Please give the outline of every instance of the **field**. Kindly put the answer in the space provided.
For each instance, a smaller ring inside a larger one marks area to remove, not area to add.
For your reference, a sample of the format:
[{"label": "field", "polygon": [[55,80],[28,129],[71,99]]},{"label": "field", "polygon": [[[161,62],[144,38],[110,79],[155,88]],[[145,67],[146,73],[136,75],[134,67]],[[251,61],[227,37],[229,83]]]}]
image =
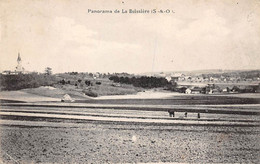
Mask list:
[{"label": "field", "polygon": [[71,123],[67,121],[57,125],[53,123],[48,127],[49,123],[44,123],[44,126],[0,126],[1,149],[6,151],[1,153],[1,157],[4,161],[24,163],[119,163],[131,163],[150,162],[159,163],[163,162],[208,163],[259,163],[260,143],[259,137],[260,131],[259,127],[225,127],[203,126],[175,126],[155,125],[108,123],[97,122]]},{"label": "field", "polygon": [[[195,163],[259,163],[260,143],[260,119],[259,94],[249,95],[193,95],[179,94],[170,92],[152,91],[141,92],[135,95],[110,96],[94,98],[80,97],[74,103],[61,103],[59,97],[64,94],[63,90],[42,87],[37,89],[7,92],[3,92],[0,113],[0,163],[126,163],[162,163],[166,162]],[[174,118],[169,117],[168,109],[176,109]],[[196,118],[199,110],[208,111],[200,114],[200,118]],[[184,111],[189,111],[188,117],[184,117]],[[211,111],[222,111],[219,113]],[[77,94],[72,97],[77,98]]]},{"label": "field", "polygon": [[75,102],[81,103],[85,103],[116,104],[133,104],[154,105],[201,105],[206,104],[204,105],[213,104],[259,104],[260,102],[259,94],[255,94],[254,96],[250,95],[250,97],[246,97],[229,95],[201,95],[203,94],[197,95],[178,94],[174,96],[169,96],[158,98],[134,98],[136,97],[128,98],[124,98],[124,96],[119,96],[122,98],[114,99],[113,99],[112,95],[111,98],[107,97],[105,98],[107,99],[102,99],[81,100]]},{"label": "field", "polygon": [[[64,84],[66,85],[59,84],[53,85],[56,87],[61,89],[65,91],[76,91],[80,93],[83,93],[89,96],[94,97],[108,95],[120,95],[135,94],[138,92],[144,90],[141,88],[135,87],[131,85],[125,84],[121,84],[118,86],[113,86],[113,82],[107,78],[103,78],[101,77],[93,79],[93,77],[90,77],[83,74],[73,75],[63,74],[61,74],[57,77],[65,79],[66,82],[70,81],[70,84]],[[90,85],[86,85],[85,82],[88,81],[92,84]],[[78,80],[82,80],[79,84]],[[77,86],[74,85],[76,84]]]},{"label": "field", "polygon": [[158,105],[185,105],[212,104],[258,104],[260,103],[259,99],[253,99],[235,98],[215,97],[211,97],[207,99],[201,99],[202,97],[199,99],[193,98],[195,99],[183,98],[185,97],[178,99],[142,99],[126,99],[116,100],[112,99],[106,100],[80,100],[75,102],[82,103],[90,103],[109,104],[139,104]]}]

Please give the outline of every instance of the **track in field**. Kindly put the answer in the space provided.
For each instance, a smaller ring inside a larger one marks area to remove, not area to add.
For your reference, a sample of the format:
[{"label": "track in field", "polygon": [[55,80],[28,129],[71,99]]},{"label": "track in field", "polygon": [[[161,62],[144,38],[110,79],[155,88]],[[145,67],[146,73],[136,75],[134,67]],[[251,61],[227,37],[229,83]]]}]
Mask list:
[{"label": "track in field", "polygon": [[[78,107],[68,108],[69,107],[63,108],[62,106],[56,107],[50,107],[38,106],[34,107],[30,106],[2,106],[0,112],[0,125],[6,125],[10,124],[14,125],[33,124],[40,121],[42,121],[55,123],[59,122],[60,123],[68,120],[72,123],[87,122],[87,121],[104,122],[128,123],[145,124],[175,125],[181,125],[214,126],[260,126],[260,115],[247,115],[225,114],[215,114],[201,113],[201,117],[197,119],[197,113],[188,113],[188,117],[184,117],[184,112],[176,112],[175,116],[174,118],[170,118],[167,111],[157,111],[135,110],[125,110],[108,108],[102,109],[106,106],[101,106],[101,108],[76,108]],[[242,110],[246,111],[252,108],[250,108],[245,110],[245,106]],[[253,110],[257,112],[257,107]]]}]

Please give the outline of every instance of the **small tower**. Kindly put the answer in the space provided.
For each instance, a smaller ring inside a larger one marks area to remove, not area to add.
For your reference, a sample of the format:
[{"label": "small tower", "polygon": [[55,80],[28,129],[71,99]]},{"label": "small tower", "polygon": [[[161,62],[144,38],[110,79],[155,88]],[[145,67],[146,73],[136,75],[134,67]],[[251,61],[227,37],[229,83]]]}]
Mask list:
[{"label": "small tower", "polygon": [[24,69],[22,66],[22,61],[20,55],[20,53],[18,53],[17,64],[16,70],[14,71],[21,73],[23,73]]}]

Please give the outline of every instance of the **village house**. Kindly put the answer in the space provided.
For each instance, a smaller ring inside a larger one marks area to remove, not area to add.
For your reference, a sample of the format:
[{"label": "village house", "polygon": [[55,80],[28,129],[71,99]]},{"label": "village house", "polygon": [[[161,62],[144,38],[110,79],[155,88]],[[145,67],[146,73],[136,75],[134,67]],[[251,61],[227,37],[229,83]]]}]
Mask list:
[{"label": "village house", "polygon": [[195,87],[191,88],[187,88],[185,91],[186,94],[199,94],[203,93],[203,88],[198,87]]},{"label": "village house", "polygon": [[205,88],[205,93],[208,94],[215,94],[223,92],[222,91],[220,87],[215,85],[216,84],[208,84]]},{"label": "village house", "polygon": [[166,76],[165,78],[169,83],[172,79],[172,77],[170,76]]},{"label": "village house", "polygon": [[188,88],[185,90],[185,94],[191,94],[191,90],[192,89]]},{"label": "village house", "polygon": [[176,89],[177,92],[182,93],[186,93],[187,87],[181,86],[177,86]]},{"label": "village house", "polygon": [[225,87],[227,88],[222,89],[222,93],[229,93],[230,91],[229,87]]}]

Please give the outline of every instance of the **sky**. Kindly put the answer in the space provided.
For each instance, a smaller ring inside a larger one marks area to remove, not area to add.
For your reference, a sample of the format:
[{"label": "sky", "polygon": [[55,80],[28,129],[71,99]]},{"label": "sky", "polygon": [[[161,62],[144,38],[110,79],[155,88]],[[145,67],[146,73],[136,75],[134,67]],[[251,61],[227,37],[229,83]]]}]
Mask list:
[{"label": "sky", "polygon": [[[187,71],[209,69],[260,69],[260,0],[185,0],[113,0],[54,0],[22,0],[18,1],[2,0],[0,4],[0,71],[7,70],[15,70],[17,57],[19,51],[24,67],[27,71],[36,71],[43,72],[46,67],[51,67],[55,73],[76,71],[81,72],[125,72],[132,73],[174,71]],[[88,9],[95,10],[115,10],[144,9],[150,11],[154,9],[164,11],[168,9],[171,13],[158,13],[153,14],[135,13],[89,13]]]}]

